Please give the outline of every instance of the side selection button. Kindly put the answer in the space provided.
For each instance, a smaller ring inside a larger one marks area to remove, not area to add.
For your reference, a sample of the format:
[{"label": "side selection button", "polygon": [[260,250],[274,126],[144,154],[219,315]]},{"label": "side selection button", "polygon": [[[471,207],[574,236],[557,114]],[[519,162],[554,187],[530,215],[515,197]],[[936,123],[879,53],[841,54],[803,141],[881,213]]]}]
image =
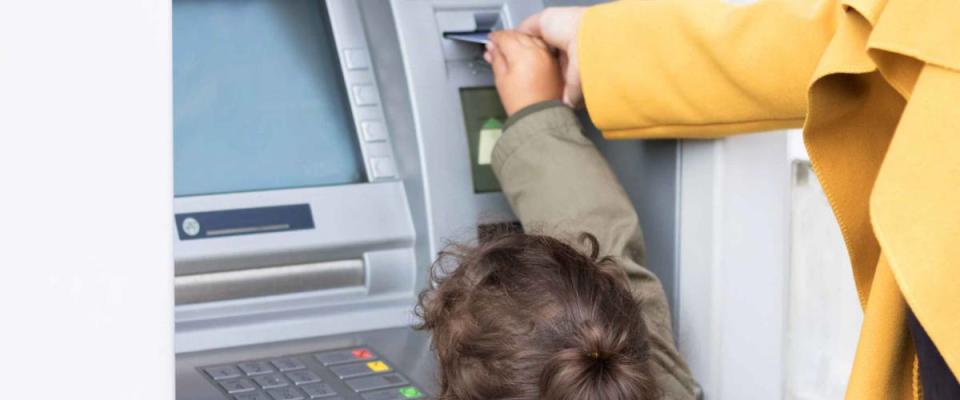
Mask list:
[{"label": "side selection button", "polygon": [[387,138],[387,133],[385,125],[380,121],[362,121],[361,126],[362,134],[365,141],[370,142],[374,142],[385,141]]},{"label": "side selection button", "polygon": [[394,178],[397,174],[396,168],[391,157],[371,157],[370,160],[373,178],[376,179]]},{"label": "side selection button", "polygon": [[362,49],[344,49],[344,60],[348,70],[360,70],[369,68],[370,63],[368,55],[366,51]]},{"label": "side selection button", "polygon": [[351,89],[354,97],[354,103],[358,106],[370,106],[377,105],[380,103],[378,91],[375,86],[368,84],[356,84],[358,85],[353,85]]}]

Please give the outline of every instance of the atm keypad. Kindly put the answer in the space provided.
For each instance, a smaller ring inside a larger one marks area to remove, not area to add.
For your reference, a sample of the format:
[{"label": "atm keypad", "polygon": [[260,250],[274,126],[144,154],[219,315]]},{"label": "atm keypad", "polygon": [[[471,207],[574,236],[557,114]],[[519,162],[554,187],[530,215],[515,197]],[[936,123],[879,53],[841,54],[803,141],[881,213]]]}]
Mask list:
[{"label": "atm keypad", "polygon": [[224,393],[226,400],[336,400],[352,399],[375,400],[389,400],[426,399],[426,394],[395,370],[390,362],[381,358],[377,353],[364,346],[320,352],[292,355],[262,360],[254,360],[203,367],[198,370]]}]

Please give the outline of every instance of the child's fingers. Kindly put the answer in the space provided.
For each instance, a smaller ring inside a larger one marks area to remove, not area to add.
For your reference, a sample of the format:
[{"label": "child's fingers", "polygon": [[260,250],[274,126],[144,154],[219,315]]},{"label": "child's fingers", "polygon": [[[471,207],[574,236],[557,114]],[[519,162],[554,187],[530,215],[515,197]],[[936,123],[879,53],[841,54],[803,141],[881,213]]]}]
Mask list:
[{"label": "child's fingers", "polygon": [[495,44],[491,41],[487,42],[485,46],[485,50],[483,56],[484,59],[487,63],[492,65],[493,63],[492,56],[493,58],[493,53],[492,53],[495,48]]},{"label": "child's fingers", "polygon": [[514,31],[499,31],[493,33],[490,35],[491,43],[496,50],[498,50],[500,55],[504,58],[507,63],[517,55],[523,51],[528,47],[522,43],[520,38],[524,35]]},{"label": "child's fingers", "polygon": [[541,39],[537,37],[531,37],[531,40],[533,44],[542,49],[546,50],[550,50],[549,46]]},{"label": "child's fingers", "polygon": [[490,57],[486,60],[491,64],[495,76],[501,76],[506,74],[508,67],[507,62],[505,58],[497,46],[488,46],[485,58]]}]

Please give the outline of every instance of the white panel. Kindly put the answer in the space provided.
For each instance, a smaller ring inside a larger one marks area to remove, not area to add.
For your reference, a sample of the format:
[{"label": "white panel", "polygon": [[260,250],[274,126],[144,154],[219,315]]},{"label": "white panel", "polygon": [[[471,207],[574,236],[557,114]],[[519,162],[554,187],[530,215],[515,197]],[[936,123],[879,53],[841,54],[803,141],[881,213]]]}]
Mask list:
[{"label": "white panel", "polygon": [[715,141],[683,142],[682,147],[680,207],[678,307],[678,341],[682,353],[687,357],[695,377],[704,389],[706,399],[774,399],[783,397],[783,340],[785,320],[788,254],[789,190],[790,165],[787,150],[787,136],[781,132],[730,137]]},{"label": "white panel", "polygon": [[95,1],[0,1],[0,202],[2,263],[6,276],[0,282],[0,313],[3,317],[0,374],[5,377],[2,398],[47,398],[172,400],[173,396],[173,264],[171,251],[172,197],[170,1],[99,0]]},{"label": "white panel", "polygon": [[785,398],[800,400],[843,399],[852,364],[863,316],[858,301],[849,260],[840,231],[823,191],[807,162],[799,162],[794,165],[792,205],[789,308],[786,335],[786,383]]}]

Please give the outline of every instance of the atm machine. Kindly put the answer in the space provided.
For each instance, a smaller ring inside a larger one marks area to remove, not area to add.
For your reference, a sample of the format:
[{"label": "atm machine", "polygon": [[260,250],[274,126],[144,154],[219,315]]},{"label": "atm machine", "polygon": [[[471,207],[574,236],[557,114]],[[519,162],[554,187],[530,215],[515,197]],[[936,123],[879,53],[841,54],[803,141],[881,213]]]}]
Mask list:
[{"label": "atm machine", "polygon": [[[491,69],[481,60],[482,46],[448,39],[449,34],[479,32],[514,25],[551,2],[524,0],[173,0],[173,33],[175,184],[176,398],[198,400],[392,399],[429,398],[436,393],[435,364],[427,334],[412,329],[417,294],[427,285],[431,261],[447,243],[480,240],[487,228],[516,223],[484,156],[480,130],[493,128],[505,117],[494,90]],[[648,266],[660,275],[669,296],[673,296],[676,258],[678,146],[671,141],[605,143],[594,130],[591,134],[612,164],[636,206],[648,240]]]}]

